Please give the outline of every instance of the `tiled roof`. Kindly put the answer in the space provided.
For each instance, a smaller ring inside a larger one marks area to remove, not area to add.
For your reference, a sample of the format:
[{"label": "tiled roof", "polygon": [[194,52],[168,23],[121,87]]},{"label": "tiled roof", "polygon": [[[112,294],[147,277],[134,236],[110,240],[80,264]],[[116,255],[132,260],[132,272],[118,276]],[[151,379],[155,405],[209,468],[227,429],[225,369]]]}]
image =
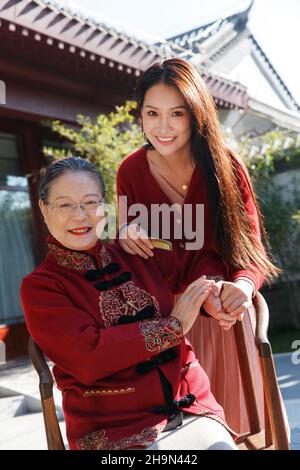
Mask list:
[{"label": "tiled roof", "polygon": [[[41,55],[46,55],[43,59],[47,58],[47,49],[64,51],[64,61],[67,55],[78,55],[81,60],[92,61],[94,65],[98,63],[120,72],[138,76],[144,70],[153,63],[164,58],[178,55],[176,48],[172,47],[167,41],[157,45],[149,44],[91,18],[58,6],[51,1],[43,0],[0,0],[0,35],[2,39],[0,43],[0,50],[10,46],[15,52],[27,54],[35,53],[35,60],[42,60]],[[246,88],[238,83],[204,69],[199,71],[207,83],[217,105],[221,107],[232,108],[246,108],[248,99]],[[25,38],[30,38],[31,42],[25,43]],[[51,54],[52,61],[57,59]],[[32,47],[32,51],[27,49]]]},{"label": "tiled roof", "polygon": [[246,33],[249,36],[253,46],[269,69],[282,92],[288,99],[291,108],[300,111],[300,107],[292,95],[289,89],[271,63],[267,56],[257,42],[252,34],[250,34],[246,27],[248,20],[248,16],[253,4],[253,0],[251,1],[248,6],[243,10],[231,15],[229,15],[206,24],[181,33],[168,38],[168,43],[172,45],[175,52],[188,58],[191,58],[193,54],[198,54],[202,44],[203,44],[227,26],[231,24],[235,32],[235,37],[231,38],[225,45],[220,44],[220,48],[211,55],[205,59],[213,61],[228,53],[229,49],[235,45]]},{"label": "tiled roof", "polygon": [[36,40],[41,40],[44,36],[48,45],[52,45],[56,40],[58,48],[69,47],[71,53],[75,52],[76,47],[80,54],[85,51],[99,55],[113,62],[139,70],[146,69],[151,63],[168,55],[164,46],[155,46],[138,40],[90,18],[86,18],[79,13],[75,13],[60,7],[50,1],[42,0],[0,0],[0,19],[10,21],[12,31],[17,27],[22,28],[24,36],[34,29]]},{"label": "tiled roof", "polygon": [[226,16],[225,14],[224,18],[220,18],[210,22],[204,25],[196,27],[192,29],[168,38],[168,42],[172,43],[180,48],[188,49],[193,52],[198,52],[197,45],[200,44],[216,34],[219,31],[228,23],[232,23],[237,31],[242,31],[245,27],[247,23],[248,19],[248,14],[253,4],[253,0],[251,1],[247,8],[239,12]]},{"label": "tiled roof", "polygon": [[215,102],[219,107],[232,109],[237,108],[245,109],[248,105],[249,97],[247,93],[247,88],[238,82],[234,82],[224,77],[217,74],[215,75],[210,71],[203,67],[198,67],[199,72],[202,77],[206,83],[213,97]]}]

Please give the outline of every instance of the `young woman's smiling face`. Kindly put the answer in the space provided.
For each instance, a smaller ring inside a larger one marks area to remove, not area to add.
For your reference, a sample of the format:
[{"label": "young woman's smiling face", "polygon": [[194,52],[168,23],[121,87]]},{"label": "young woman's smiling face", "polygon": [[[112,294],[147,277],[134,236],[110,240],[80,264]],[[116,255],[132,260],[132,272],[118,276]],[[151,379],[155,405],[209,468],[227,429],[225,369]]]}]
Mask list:
[{"label": "young woman's smiling face", "polygon": [[96,231],[97,225],[101,218],[96,213],[102,198],[100,186],[96,179],[92,175],[87,172],[81,171],[65,171],[64,173],[53,180],[50,184],[48,197],[46,202],[40,200],[39,204],[46,224],[50,233],[64,246],[70,249],[81,251],[91,248],[96,244],[98,238]]},{"label": "young woman's smiling face", "polygon": [[161,156],[168,156],[190,152],[191,124],[191,116],[188,108],[181,94],[175,87],[160,83],[153,86],[146,92],[142,109],[141,114],[144,133],[155,149]]}]

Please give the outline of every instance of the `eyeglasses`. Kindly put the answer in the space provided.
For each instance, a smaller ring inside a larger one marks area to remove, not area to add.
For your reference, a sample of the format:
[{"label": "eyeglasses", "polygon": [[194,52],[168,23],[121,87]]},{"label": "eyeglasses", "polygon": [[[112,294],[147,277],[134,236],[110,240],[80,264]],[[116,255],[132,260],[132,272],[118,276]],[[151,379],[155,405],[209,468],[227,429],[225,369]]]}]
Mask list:
[{"label": "eyeglasses", "polygon": [[85,202],[79,203],[64,203],[58,204],[44,203],[47,205],[52,209],[59,213],[60,214],[68,216],[69,215],[73,215],[77,210],[79,206],[85,213],[92,214],[96,214],[98,207],[102,206],[104,203],[104,201],[98,200],[90,200]]}]

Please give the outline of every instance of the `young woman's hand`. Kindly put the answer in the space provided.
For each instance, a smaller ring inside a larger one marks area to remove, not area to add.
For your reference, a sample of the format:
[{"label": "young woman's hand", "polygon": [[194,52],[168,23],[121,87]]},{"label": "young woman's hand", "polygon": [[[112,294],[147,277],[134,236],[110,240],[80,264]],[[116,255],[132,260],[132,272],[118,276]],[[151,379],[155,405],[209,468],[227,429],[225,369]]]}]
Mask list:
[{"label": "young woman's hand", "polygon": [[213,280],[207,280],[205,276],[201,276],[201,277],[189,285],[181,296],[180,296],[173,309],[171,315],[179,320],[182,326],[183,334],[185,334],[190,330],[193,325],[199,314],[199,310],[203,303],[210,293],[212,288],[215,283]]},{"label": "young woman's hand", "polygon": [[213,288],[211,293],[205,301],[203,307],[208,314],[219,321],[219,325],[225,330],[229,330],[236,322],[237,320],[242,321],[245,312],[252,304],[253,288],[249,282],[242,280],[238,280],[234,282],[222,281],[217,282]]},{"label": "young woman's hand", "polygon": [[211,292],[203,304],[204,310],[211,316],[218,321],[221,328],[226,331],[230,329],[236,322],[236,318],[229,315],[223,310],[220,295],[221,295],[222,283],[224,281],[218,281],[212,288]]},{"label": "young woman's hand", "polygon": [[249,282],[242,280],[238,280],[233,282],[222,281],[222,289],[220,297],[222,305],[222,309],[233,318],[235,318],[241,321],[243,317],[244,313],[252,304],[253,288]]},{"label": "young woman's hand", "polygon": [[119,243],[123,250],[128,253],[134,255],[138,255],[147,260],[149,256],[153,258],[153,246],[146,232],[137,224],[130,224],[128,225],[124,225],[120,228],[119,235]]}]

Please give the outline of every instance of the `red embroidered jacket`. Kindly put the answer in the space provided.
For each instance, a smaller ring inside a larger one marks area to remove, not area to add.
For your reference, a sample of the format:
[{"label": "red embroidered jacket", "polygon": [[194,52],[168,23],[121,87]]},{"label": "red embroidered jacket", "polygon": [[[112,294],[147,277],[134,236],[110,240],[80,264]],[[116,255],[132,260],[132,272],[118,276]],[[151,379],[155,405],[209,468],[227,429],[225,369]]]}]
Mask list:
[{"label": "red embroidered jacket", "polygon": [[[247,269],[235,270],[222,260],[215,242],[212,225],[207,202],[208,198],[206,181],[201,171],[196,167],[193,173],[189,188],[183,204],[190,204],[192,208],[192,219],[196,221],[195,212],[196,204],[204,204],[204,243],[202,248],[198,250],[187,250],[184,244],[190,240],[183,234],[181,239],[175,238],[176,228],[176,223],[180,223],[176,218],[171,219],[170,236],[173,246],[172,266],[176,277],[175,281],[178,291],[183,289],[191,282],[203,274],[222,278],[226,280],[234,281],[239,278],[246,278],[252,282],[257,290],[263,285],[264,275],[255,267],[251,270]],[[127,196],[127,208],[136,203],[144,204],[148,209],[147,231],[150,235],[151,223],[151,205],[166,204],[171,207],[171,202],[160,187],[150,171],[146,155],[146,147],[142,147],[124,160],[119,168],[117,176],[117,190],[118,196]],[[257,213],[251,192],[247,170],[243,163],[233,157],[233,163],[237,170],[238,184],[241,191],[245,206],[245,210],[249,216],[253,233],[263,250]],[[128,215],[126,208],[120,210],[120,217],[121,225],[126,219],[129,223],[140,214],[133,216]],[[169,254],[165,252],[160,255],[158,261],[164,270],[169,261]],[[157,236],[165,238],[160,231]],[[184,214],[181,223],[184,224]],[[166,275],[174,273],[170,271]]]},{"label": "red embroidered jacket", "polygon": [[[49,237],[49,253],[43,263],[24,279],[21,288],[21,299],[29,332],[45,353],[55,364],[53,371],[59,388],[62,392],[68,442],[71,449],[125,449],[133,447],[145,447],[155,440],[171,413],[166,408],[166,404],[197,415],[206,414],[226,425],[222,409],[211,393],[208,378],[196,359],[192,347],[182,334],[181,324],[171,315],[173,296],[154,259],[148,261],[127,254],[116,244],[103,246],[100,242],[90,252],[75,252],[61,246],[54,238]],[[161,381],[166,381],[171,384],[172,396],[167,404]],[[178,401],[186,396],[194,398],[190,404]]]}]

